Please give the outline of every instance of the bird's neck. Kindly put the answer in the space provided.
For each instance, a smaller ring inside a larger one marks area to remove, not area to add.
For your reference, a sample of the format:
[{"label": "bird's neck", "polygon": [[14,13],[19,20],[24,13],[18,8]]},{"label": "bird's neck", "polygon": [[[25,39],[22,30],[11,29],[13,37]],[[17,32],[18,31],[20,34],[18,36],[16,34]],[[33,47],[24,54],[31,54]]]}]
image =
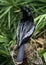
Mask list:
[{"label": "bird's neck", "polygon": [[28,16],[23,15],[22,19],[26,21],[32,19]]},{"label": "bird's neck", "polygon": [[31,21],[33,19],[32,16],[33,15],[28,15],[28,13],[26,12],[22,12],[23,16],[22,14],[22,18],[24,21],[28,21],[26,20]]}]

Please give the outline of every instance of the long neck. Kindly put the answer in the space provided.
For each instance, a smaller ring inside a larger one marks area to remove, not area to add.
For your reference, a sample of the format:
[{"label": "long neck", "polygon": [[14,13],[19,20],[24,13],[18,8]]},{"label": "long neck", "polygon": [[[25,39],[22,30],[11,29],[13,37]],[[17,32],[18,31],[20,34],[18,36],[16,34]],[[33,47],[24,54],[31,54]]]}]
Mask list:
[{"label": "long neck", "polygon": [[27,16],[23,15],[21,20],[24,21],[29,21],[33,22],[34,21],[32,16]]},{"label": "long neck", "polygon": [[28,14],[26,12],[22,12],[23,15],[22,16],[23,18],[27,18]]},{"label": "long neck", "polygon": [[30,16],[28,16],[24,14],[22,17],[23,20],[31,20],[33,18]]},{"label": "long neck", "polygon": [[25,11],[23,11],[22,14],[22,18],[25,22],[26,21],[28,20],[33,21],[33,17],[32,14],[28,15],[29,11],[28,13]]}]

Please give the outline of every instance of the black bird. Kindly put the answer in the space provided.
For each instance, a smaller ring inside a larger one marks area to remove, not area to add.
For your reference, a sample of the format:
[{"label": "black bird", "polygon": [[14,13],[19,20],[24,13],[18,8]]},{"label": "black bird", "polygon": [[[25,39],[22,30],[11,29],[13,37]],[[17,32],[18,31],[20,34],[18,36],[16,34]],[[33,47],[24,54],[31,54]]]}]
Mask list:
[{"label": "black bird", "polygon": [[31,10],[29,6],[23,6],[25,7],[21,7],[22,17],[19,23],[18,23],[17,36],[17,47],[18,53],[16,61],[19,65],[20,64],[23,62],[24,54],[24,50],[25,46],[24,48],[26,42],[27,42],[32,35],[35,29],[34,21]]}]

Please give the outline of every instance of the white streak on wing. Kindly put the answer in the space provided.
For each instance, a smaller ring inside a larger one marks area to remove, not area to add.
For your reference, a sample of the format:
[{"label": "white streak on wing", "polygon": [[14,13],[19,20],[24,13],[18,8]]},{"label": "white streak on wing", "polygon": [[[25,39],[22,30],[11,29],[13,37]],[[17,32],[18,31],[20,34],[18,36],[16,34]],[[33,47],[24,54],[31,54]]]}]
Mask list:
[{"label": "white streak on wing", "polygon": [[28,12],[28,16],[32,15],[30,14],[32,13]]},{"label": "white streak on wing", "polygon": [[34,30],[34,25],[33,27],[23,38],[23,39],[30,36],[33,32]]},{"label": "white streak on wing", "polygon": [[20,37],[19,46],[20,46],[22,41],[22,37],[23,33],[22,32],[20,33]]}]

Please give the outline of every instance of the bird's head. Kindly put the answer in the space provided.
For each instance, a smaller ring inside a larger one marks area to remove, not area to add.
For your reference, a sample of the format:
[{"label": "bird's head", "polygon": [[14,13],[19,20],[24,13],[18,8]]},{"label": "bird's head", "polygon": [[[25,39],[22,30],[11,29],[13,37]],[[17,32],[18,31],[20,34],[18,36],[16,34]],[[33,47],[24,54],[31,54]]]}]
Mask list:
[{"label": "bird's head", "polygon": [[20,7],[21,9],[21,13],[22,11],[23,16],[27,17],[31,17],[32,15],[32,13],[30,8],[27,4],[26,6]]}]

